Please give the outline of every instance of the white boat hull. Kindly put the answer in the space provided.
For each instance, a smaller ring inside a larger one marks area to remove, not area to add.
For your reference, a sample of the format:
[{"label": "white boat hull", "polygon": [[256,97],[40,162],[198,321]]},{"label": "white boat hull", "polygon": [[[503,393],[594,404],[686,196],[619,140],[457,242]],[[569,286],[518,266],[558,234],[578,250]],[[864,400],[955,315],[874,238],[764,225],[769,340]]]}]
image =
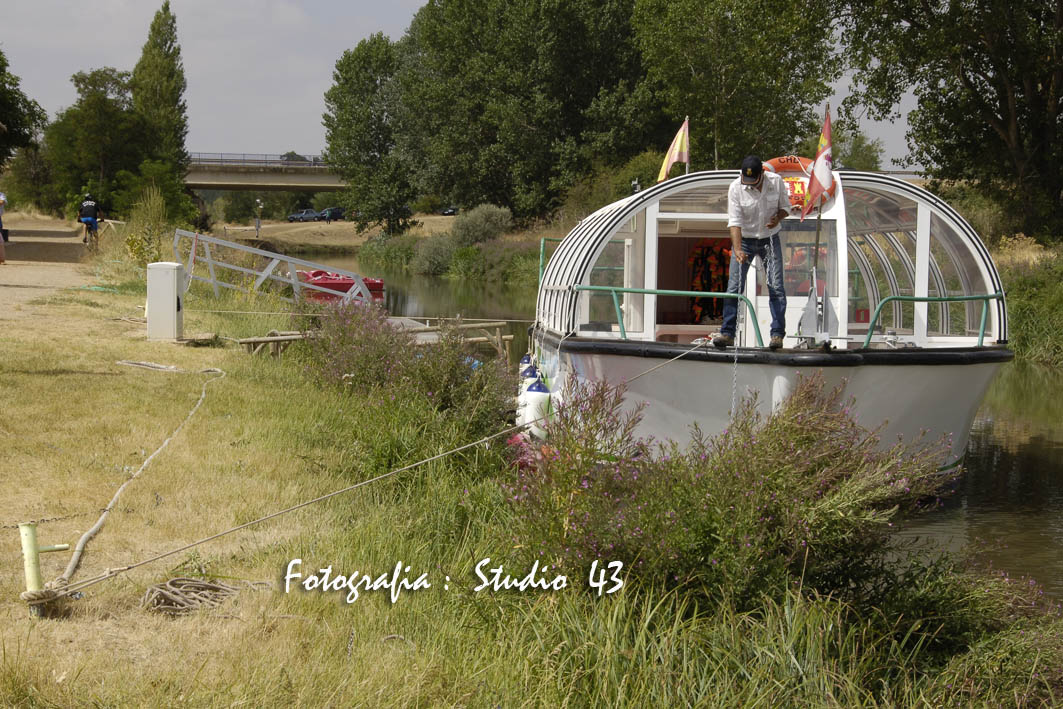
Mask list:
[{"label": "white boat hull", "polygon": [[[795,357],[758,355],[737,363],[721,356],[709,361],[684,358],[670,362],[659,354],[646,356],[597,352],[563,351],[547,357],[547,371],[555,373],[550,387],[562,398],[572,381],[626,383],[625,407],[645,405],[638,435],[683,442],[689,439],[691,426],[695,423],[707,434],[716,434],[728,428],[733,398],[737,402],[756,393],[759,412],[767,414],[789,394],[800,376],[821,373],[827,386],[844,385],[844,397],[853,397],[852,415],[864,428],[879,429],[884,447],[902,441],[950,439],[947,465],[955,464],[963,457],[974,416],[993,377],[1011,353],[993,360],[922,363],[889,362],[823,366],[814,361],[828,356],[844,360],[847,354],[808,356],[809,364],[794,364]],[[660,364],[665,364],[655,371],[644,373]]]}]

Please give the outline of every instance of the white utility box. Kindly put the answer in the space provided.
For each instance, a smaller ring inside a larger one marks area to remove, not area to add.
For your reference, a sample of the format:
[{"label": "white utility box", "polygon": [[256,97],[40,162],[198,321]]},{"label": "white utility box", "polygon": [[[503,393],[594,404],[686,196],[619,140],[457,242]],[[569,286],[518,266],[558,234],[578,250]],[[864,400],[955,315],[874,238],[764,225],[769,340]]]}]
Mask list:
[{"label": "white utility box", "polygon": [[183,316],[182,307],[183,287],[185,279],[183,265],[175,262],[158,262],[147,265],[147,305],[146,309],[147,329],[147,339],[152,340],[177,340],[183,336]]}]

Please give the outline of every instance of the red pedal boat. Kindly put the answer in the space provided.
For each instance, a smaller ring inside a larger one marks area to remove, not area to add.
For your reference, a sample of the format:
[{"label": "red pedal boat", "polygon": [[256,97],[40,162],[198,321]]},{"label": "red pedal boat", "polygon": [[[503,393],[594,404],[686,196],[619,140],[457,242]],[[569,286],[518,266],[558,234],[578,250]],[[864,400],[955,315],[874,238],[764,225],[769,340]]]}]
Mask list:
[{"label": "red pedal boat", "polygon": [[[355,280],[347,275],[320,270],[312,271],[297,271],[300,281],[336,292],[335,294],[307,288],[305,295],[308,299],[318,301],[332,301],[341,299],[355,284]],[[374,302],[383,304],[385,300],[385,287],[382,279],[363,277],[364,282]]]}]

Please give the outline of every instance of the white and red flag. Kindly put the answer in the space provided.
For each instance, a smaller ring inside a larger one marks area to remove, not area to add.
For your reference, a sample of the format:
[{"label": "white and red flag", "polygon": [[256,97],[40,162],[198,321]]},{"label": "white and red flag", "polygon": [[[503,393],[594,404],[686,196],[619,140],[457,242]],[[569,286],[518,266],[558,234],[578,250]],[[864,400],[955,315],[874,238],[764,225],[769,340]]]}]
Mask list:
[{"label": "white and red flag", "polygon": [[658,183],[665,180],[672,165],[678,162],[686,163],[689,172],[689,117],[687,117],[673,140],[667,153],[657,180]]},{"label": "white and red flag", "polygon": [[802,222],[812,208],[823,201],[826,197],[833,184],[832,159],[831,124],[828,105],[825,112],[825,117],[812,168],[801,216]]}]

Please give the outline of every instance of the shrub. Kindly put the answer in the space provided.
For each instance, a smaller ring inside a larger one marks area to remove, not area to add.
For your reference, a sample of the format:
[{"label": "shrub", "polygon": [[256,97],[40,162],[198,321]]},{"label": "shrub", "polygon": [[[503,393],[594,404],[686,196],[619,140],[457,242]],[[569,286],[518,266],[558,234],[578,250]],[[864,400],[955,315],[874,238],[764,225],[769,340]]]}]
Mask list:
[{"label": "shrub", "polygon": [[446,233],[421,240],[417,245],[412,259],[409,264],[410,270],[420,275],[441,275],[447,272],[450,266],[452,256],[455,249],[454,241]]},{"label": "shrub", "polygon": [[1018,356],[1028,360],[1051,364],[1063,364],[1063,273],[1063,251],[1057,248],[1045,252],[1038,260],[1016,260],[1002,264],[1001,274],[1007,296],[1007,305],[1009,320],[1009,341]]},{"label": "shrub", "polygon": [[414,213],[429,214],[433,214],[438,212],[443,208],[444,202],[441,196],[433,194],[429,194],[421,197],[411,204],[411,208]]},{"label": "shrub", "polygon": [[508,285],[536,285],[538,281],[539,252],[537,243],[496,240],[477,246],[483,258],[485,274],[490,278],[498,279]]},{"label": "shrub", "polygon": [[368,305],[352,302],[325,309],[315,337],[308,339],[309,355],[308,367],[312,374],[324,382],[343,386],[355,392],[364,393],[382,384],[396,381],[405,375],[404,367],[413,354],[413,336],[404,330],[392,326],[384,309],[376,305]]},{"label": "shrub", "polygon": [[788,400],[770,417],[756,414],[753,401],[746,402],[730,430],[708,441],[695,429],[692,444],[684,451],[673,445],[657,447],[632,435],[642,412],[618,415],[622,392],[601,386],[575,390],[547,428],[551,452],[534,469],[522,471],[507,492],[519,519],[516,543],[524,546],[535,556],[582,574],[593,559],[623,561],[634,577],[671,586],[688,586],[709,597],[728,596],[741,608],[753,607],[761,593],[776,597],[802,578],[805,587],[842,598],[880,592],[890,584],[883,560],[897,507],[914,507],[946,482],[937,470],[945,450],[939,445],[881,450],[877,437],[853,423],[838,391],[824,392],[819,377],[801,380]]},{"label": "shrub", "polygon": [[380,234],[369,239],[357,252],[359,261],[365,265],[370,265],[395,270],[403,270],[408,266],[413,258],[418,239],[409,235],[397,236],[389,236],[385,234]]},{"label": "shrub", "polygon": [[306,365],[312,376],[327,385],[338,386],[360,395],[384,391],[392,402],[396,397],[415,398],[421,407],[425,405],[461,421],[461,428],[481,435],[498,429],[502,424],[517,384],[501,359],[482,361],[471,356],[459,330],[443,328],[435,343],[416,345],[412,334],[391,324],[385,311],[380,306],[352,303],[325,308],[322,312],[316,336],[307,340]]},{"label": "shrub", "polygon": [[451,234],[457,246],[468,246],[498,238],[508,231],[512,225],[512,215],[509,208],[483,204],[460,214],[455,218]]},{"label": "shrub", "polygon": [[475,246],[458,247],[453,253],[447,273],[451,277],[469,280],[475,280],[480,278],[484,275],[485,267],[483,254],[479,248]]}]

